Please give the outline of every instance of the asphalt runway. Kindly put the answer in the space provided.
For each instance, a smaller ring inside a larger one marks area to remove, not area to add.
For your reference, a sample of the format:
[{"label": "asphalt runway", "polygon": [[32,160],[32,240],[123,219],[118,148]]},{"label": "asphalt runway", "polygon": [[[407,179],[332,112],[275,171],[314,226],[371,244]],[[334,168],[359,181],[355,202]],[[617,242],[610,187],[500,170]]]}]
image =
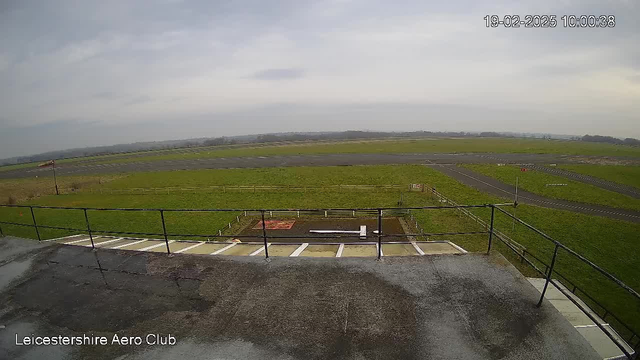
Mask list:
[{"label": "asphalt runway", "polygon": [[[593,215],[606,217],[614,219],[640,223],[640,212],[629,210],[603,206],[549,198],[520,189],[518,191],[518,203],[528,204],[548,208],[564,210]],[[452,165],[430,165],[435,169],[453,178],[462,183],[487,193],[513,201],[515,196],[515,190],[513,186],[502,182],[493,178],[480,174],[469,169]]]},{"label": "asphalt runway", "polygon": [[[311,166],[385,165],[390,164],[423,164],[427,163],[442,164],[472,164],[495,163],[522,164],[549,164],[580,163],[591,158],[595,161],[598,157],[573,156],[553,154],[518,154],[464,153],[449,154],[443,153],[411,153],[407,154],[341,154],[301,155],[216,158],[208,158],[184,160],[169,160],[146,162],[139,162],[104,164],[83,164],[69,163],[57,165],[56,170],[59,175],[76,175],[149,171],[207,169],[254,168],[281,167]],[[51,172],[51,168],[23,168],[9,171],[0,171],[0,178],[24,178],[47,175]],[[620,161],[629,161],[631,159],[620,157]]]}]

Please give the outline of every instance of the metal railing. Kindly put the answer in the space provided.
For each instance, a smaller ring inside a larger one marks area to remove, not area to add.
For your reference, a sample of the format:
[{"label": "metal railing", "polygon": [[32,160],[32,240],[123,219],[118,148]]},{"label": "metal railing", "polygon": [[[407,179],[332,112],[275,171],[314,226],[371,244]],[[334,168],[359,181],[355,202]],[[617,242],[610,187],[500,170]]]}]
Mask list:
[{"label": "metal railing", "polygon": [[[634,346],[635,352],[629,352],[613,333],[604,326],[581,304],[572,297],[552,276],[556,274],[568,281],[565,277],[558,273],[555,268],[558,251],[561,249],[594,269],[618,286],[633,296],[636,300],[640,300],[640,294],[620,280],[588,259],[539,230],[504,210],[499,206],[516,206],[512,203],[500,204],[459,205],[448,199],[449,205],[413,207],[345,208],[293,209],[174,209],[152,208],[84,208],[26,205],[0,205],[1,207],[29,209],[32,224],[0,221],[1,224],[29,227],[34,227],[38,240],[42,240],[40,229],[52,229],[88,233],[92,248],[96,248],[92,237],[96,234],[141,235],[162,237],[166,245],[167,253],[170,254],[169,237],[220,238],[261,238],[264,249],[265,258],[269,258],[268,248],[270,244],[292,244],[269,242],[269,239],[306,239],[331,239],[360,237],[356,235],[331,234],[327,235],[299,235],[287,236],[267,233],[265,215],[276,213],[328,215],[329,211],[334,214],[363,214],[377,216],[377,225],[376,242],[356,242],[344,244],[377,245],[377,259],[382,258],[382,248],[384,243],[411,243],[407,241],[383,242],[385,238],[405,238],[421,236],[450,235],[467,235],[488,234],[487,254],[491,251],[493,238],[496,237],[524,261],[547,279],[537,306],[541,306],[549,284],[553,285],[578,307],[612,340],[629,359],[637,359],[637,350],[640,345],[640,337],[638,333],[584,291],[571,282],[574,294],[577,288],[590,299],[607,311],[604,316],[612,316],[633,335],[627,340],[630,344],[637,339]],[[180,212],[229,212],[259,215],[262,223],[261,235],[203,234],[176,234],[167,232],[165,216],[169,212],[173,213]],[[407,214],[413,210],[440,210],[442,209],[454,209],[464,212],[485,228],[485,231],[477,231],[442,233],[406,233],[396,234],[383,232],[383,216],[397,216],[401,214]],[[89,212],[95,211],[154,212],[158,213],[162,226],[162,233],[103,230],[92,228],[90,221]],[[525,248],[494,228],[495,211],[507,215],[515,221],[540,235],[555,245],[553,255],[549,266],[529,252]],[[38,224],[34,209],[74,210],[83,212],[86,228],[79,228],[53,226]],[[491,208],[490,222],[488,223],[469,211],[476,208]],[[541,270],[528,258],[526,254],[545,265],[545,271]],[[433,193],[442,199],[447,199],[433,189]],[[5,235],[0,225],[0,237]],[[216,242],[232,244],[234,242]]]},{"label": "metal railing", "polygon": [[108,188],[88,188],[80,191],[89,193],[112,194],[134,194],[167,195],[178,192],[208,192],[212,191],[231,192],[248,192],[283,191],[297,192],[318,191],[398,191],[402,190],[411,191],[411,186],[395,184],[383,185],[357,185],[340,184],[334,185],[315,186],[311,185],[307,186],[281,185],[218,185],[199,187],[171,187],[114,189]]},{"label": "metal railing", "polygon": [[[558,249],[563,249],[576,258],[594,269],[618,286],[631,294],[636,300],[640,300],[638,293],[620,280],[583,256],[518,218],[496,205],[492,209],[490,224],[485,221],[465,208],[458,208],[458,210],[482,226],[488,229],[499,240],[521,259],[521,262],[525,262],[546,279],[544,288],[537,306],[541,305],[549,283],[551,283],[588,316],[615,344],[629,359],[638,359],[640,347],[640,334],[618,316],[599,301],[587,291],[579,287],[566,276],[562,274],[555,269]],[[554,252],[549,264],[532,253],[524,246],[502,232],[493,227],[494,219],[494,209],[498,209],[502,213],[508,216],[518,223],[539,234],[544,238],[554,244]],[[593,316],[584,305],[577,302],[571,294],[577,296],[576,292],[603,310],[602,315],[595,313],[604,321],[608,317],[613,318],[630,336],[623,339],[635,349],[633,353],[629,352],[620,341]],[[458,204],[432,188],[432,194],[440,200],[449,204],[456,205]],[[571,295],[567,293],[567,289],[550,277],[555,274],[570,286]],[[539,263],[545,266],[544,271],[534,264],[527,256],[534,259]]]},{"label": "metal railing", "polygon": [[[495,204],[483,204],[479,205],[432,206],[412,207],[360,208],[329,208],[307,209],[174,209],[152,208],[83,208],[52,206],[22,205],[0,205],[0,207],[29,209],[32,220],[32,224],[19,223],[0,220],[0,224],[35,228],[37,240],[42,240],[40,229],[64,230],[74,232],[88,232],[91,247],[96,248],[92,238],[97,234],[149,236],[155,236],[163,238],[167,247],[167,253],[171,253],[169,246],[169,237],[212,238],[259,238],[255,235],[225,234],[219,230],[217,234],[185,234],[169,233],[166,226],[165,213],[184,212],[182,213],[225,212],[242,213],[246,215],[257,215],[261,217],[263,226],[266,215],[281,214],[311,216],[315,215],[327,217],[329,213],[339,216],[343,215],[376,216],[378,232],[375,236],[378,240],[374,242],[366,242],[360,241],[346,244],[373,244],[377,245],[378,259],[382,256],[382,243],[384,238],[406,238],[414,236],[459,235],[469,235],[486,234],[486,231],[453,232],[449,233],[383,233],[382,220],[384,216],[395,216],[402,215],[411,210],[429,210],[471,208],[493,208]],[[91,226],[89,212],[102,211],[112,212],[116,211],[133,212],[157,212],[162,225],[162,233],[153,232],[123,231],[96,229]],[[83,212],[86,228],[78,228],[46,225],[38,224],[35,214],[33,209],[73,210]],[[359,238],[358,234],[350,235],[337,234],[321,235],[294,235],[290,236],[273,234],[269,234],[265,227],[261,239],[265,246],[265,257],[269,258],[267,247],[268,239],[311,239]],[[396,241],[395,243],[411,243],[408,241]],[[0,225],[0,236],[4,234]],[[220,243],[232,243],[230,242],[216,242]],[[277,245],[282,243],[270,243]]]}]

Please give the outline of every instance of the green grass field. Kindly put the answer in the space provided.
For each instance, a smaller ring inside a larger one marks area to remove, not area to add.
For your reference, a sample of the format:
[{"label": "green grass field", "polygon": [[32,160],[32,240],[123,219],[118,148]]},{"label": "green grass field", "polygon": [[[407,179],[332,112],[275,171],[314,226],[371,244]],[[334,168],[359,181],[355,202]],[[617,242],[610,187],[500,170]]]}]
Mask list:
[{"label": "green grass field", "polygon": [[640,148],[572,141],[546,140],[532,139],[476,138],[442,139],[435,139],[344,142],[325,144],[311,143],[300,145],[291,145],[247,147],[217,150],[213,149],[190,153],[153,155],[133,158],[109,159],[97,163],[121,163],[137,161],[181,160],[188,159],[230,157],[288,155],[324,154],[345,153],[459,153],[472,152],[481,153],[485,152],[506,153],[557,153],[573,155],[599,155],[640,157]]},{"label": "green grass field", "polygon": [[[627,146],[576,141],[548,140],[516,138],[442,138],[420,139],[398,139],[391,138],[374,140],[354,140],[334,142],[317,142],[265,144],[255,144],[205,147],[189,149],[140,151],[126,154],[113,154],[58,160],[60,164],[91,160],[94,164],[123,163],[142,161],[153,161],[229,157],[324,154],[347,153],[506,153],[539,153],[577,155],[621,156],[640,157],[640,148]],[[0,166],[0,171],[5,171],[23,168],[36,167],[37,163]]]},{"label": "green grass field", "polygon": [[605,165],[581,165],[559,165],[556,167],[563,169],[582,174],[592,176],[621,184],[632,186],[640,189],[640,166]]},{"label": "green grass field", "polygon": [[[596,204],[625,209],[636,210],[640,210],[640,200],[625,195],[610,191],[591,185],[576,181],[560,176],[553,175],[539,171],[532,170],[525,172],[520,171],[520,167],[512,166],[482,165],[463,165],[465,167],[482,174],[499,180],[507,184],[515,185],[517,176],[519,188],[525,190],[551,198],[561,199],[591,204]],[[567,184],[567,186],[546,186],[546,184]]]},{"label": "green grass field", "polygon": [[[210,170],[162,172],[131,174],[100,185],[105,188],[124,189],[131,187],[156,187],[182,185],[201,186],[228,184],[284,185],[389,184],[427,183],[460,203],[473,204],[501,202],[498,198],[488,196],[464,185],[428,167],[416,165],[393,166],[320,167],[243,170]],[[77,207],[171,208],[306,208],[329,207],[379,207],[396,206],[400,197],[400,192],[368,192],[342,191],[231,193],[214,191],[200,194],[140,195],[107,195],[82,193],[42,197],[26,202],[32,204]],[[636,276],[640,261],[636,255],[640,252],[640,244],[637,240],[640,224],[637,224],[557,210],[521,205],[517,210],[518,216],[582,254],[636,289],[640,289],[640,277]],[[620,291],[591,269],[561,253],[558,262],[558,270],[586,289],[609,308],[640,330],[640,305],[630,301],[629,294]],[[93,231],[107,230],[162,233],[162,229],[159,212],[110,212],[88,211]],[[167,232],[175,234],[193,233],[212,235],[235,219],[237,212],[223,213],[194,213],[165,213]],[[428,232],[479,231],[480,227],[454,210],[425,210],[414,212],[418,222]],[[532,253],[548,261],[554,248],[550,242],[519,225],[514,227],[513,222],[504,215],[497,215],[496,228],[506,233],[525,246]],[[86,225],[82,211],[35,209],[35,215],[39,224],[84,229]],[[467,237],[444,237],[472,251],[485,251],[487,244],[487,235],[476,235]],[[0,208],[1,220],[30,224],[32,220],[28,209]],[[420,206],[438,204],[426,193],[404,192],[403,199],[406,206]],[[1,225],[6,234],[35,238],[34,229],[9,225]],[[527,274],[532,274],[496,240],[494,247],[499,249]],[[43,238],[51,238],[70,234],[60,230],[42,229]],[[489,209],[478,209],[473,212],[487,220],[491,217]]]}]

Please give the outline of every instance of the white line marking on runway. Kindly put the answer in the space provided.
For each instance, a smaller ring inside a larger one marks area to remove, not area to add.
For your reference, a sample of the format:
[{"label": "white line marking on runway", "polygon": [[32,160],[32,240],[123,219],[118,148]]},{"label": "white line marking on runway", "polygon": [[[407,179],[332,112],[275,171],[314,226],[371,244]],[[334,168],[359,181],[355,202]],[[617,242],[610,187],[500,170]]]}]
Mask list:
[{"label": "white line marking on runway", "polygon": [[[95,246],[111,243],[121,240],[123,238],[117,238],[110,240],[101,242],[99,243],[94,243]],[[82,246],[91,247],[91,245],[90,245],[84,245]]]},{"label": "white line marking on runway", "polygon": [[461,247],[449,241],[446,242],[463,253],[469,253]]},{"label": "white line marking on runway", "polygon": [[298,257],[309,245],[309,243],[304,243],[298,247],[290,256],[291,257]]},{"label": "white line marking on runway", "polygon": [[78,234],[76,235],[66,236],[52,239],[44,240],[42,241],[46,242],[55,241],[66,239],[70,239],[75,238],[81,236],[87,236],[82,234]]},{"label": "white line marking on runway", "polygon": [[[264,247],[260,247],[260,248],[248,255],[250,256],[254,256],[259,254],[264,251],[265,248]],[[267,248],[271,246],[271,245],[269,242],[267,245]]]},{"label": "white line marking on runway", "polygon": [[196,244],[179,250],[174,253],[182,253],[195,248],[204,244],[205,244],[205,242],[201,242]]},{"label": "white line marking on runway", "polygon": [[411,243],[419,255],[425,255],[424,251],[415,243],[417,242],[411,242]]},{"label": "white line marking on runway", "polygon": [[77,240],[63,243],[66,245],[69,245],[85,241],[89,241],[90,239],[88,238],[86,239]]},{"label": "white line marking on runway", "polygon": [[232,243],[234,244],[230,244],[210,254],[211,255],[217,255],[225,251],[238,244],[239,243]]},{"label": "white line marking on runway", "polygon": [[336,254],[336,257],[342,257],[342,255],[344,248],[345,245],[342,242],[339,246],[338,250]]},{"label": "white line marking on runway", "polygon": [[[162,246],[167,244],[164,242],[162,242],[162,243],[154,245],[149,246],[141,249],[138,250],[140,251],[146,251]],[[175,242],[175,240],[171,240],[167,242],[170,244],[174,242]]]},{"label": "white line marking on runway", "polygon": [[110,248],[112,249],[117,249],[133,245],[145,242],[148,239],[145,239],[137,241],[130,243],[121,245]]}]

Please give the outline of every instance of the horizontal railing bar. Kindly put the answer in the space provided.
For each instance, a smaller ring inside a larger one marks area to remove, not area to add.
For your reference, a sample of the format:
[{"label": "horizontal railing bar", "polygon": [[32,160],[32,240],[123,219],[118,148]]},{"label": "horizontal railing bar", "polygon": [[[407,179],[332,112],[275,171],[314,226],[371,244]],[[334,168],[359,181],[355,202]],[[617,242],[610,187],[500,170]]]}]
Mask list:
[{"label": "horizontal railing bar", "polygon": [[66,230],[73,231],[82,232],[86,231],[86,227],[85,229],[81,229],[71,228],[61,227],[45,225],[37,224],[38,228],[44,228],[62,230]]},{"label": "horizontal railing bar", "polygon": [[259,212],[296,211],[373,211],[382,210],[386,211],[397,210],[418,210],[441,209],[474,208],[482,208],[491,207],[491,204],[469,205],[443,206],[404,207],[359,208],[328,208],[306,209],[285,209],[281,208],[277,209],[174,209],[152,208],[88,208],[51,206],[31,205],[18,205],[0,204],[0,207],[19,208],[49,209],[72,210],[110,211],[155,211],[176,212],[235,212],[254,211]]},{"label": "horizontal railing bar", "polygon": [[17,226],[34,227],[36,227],[32,224],[16,223],[10,222],[0,221],[1,224],[15,225]]}]

